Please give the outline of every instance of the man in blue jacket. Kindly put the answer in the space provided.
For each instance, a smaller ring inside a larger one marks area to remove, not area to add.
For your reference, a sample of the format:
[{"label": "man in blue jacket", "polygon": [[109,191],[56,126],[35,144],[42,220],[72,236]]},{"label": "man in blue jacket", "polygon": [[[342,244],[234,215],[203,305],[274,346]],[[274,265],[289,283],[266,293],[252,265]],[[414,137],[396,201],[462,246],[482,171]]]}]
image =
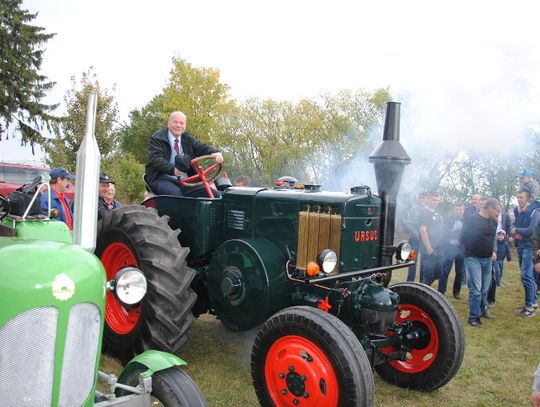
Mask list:
[{"label": "man in blue jacket", "polygon": [[525,296],[524,304],[516,316],[531,317],[535,315],[535,309],[538,307],[537,302],[536,285],[534,273],[533,256],[533,227],[532,220],[534,212],[540,205],[539,201],[530,202],[530,193],[528,188],[520,188],[517,195],[518,205],[514,210],[515,220],[511,230],[511,234],[516,244],[520,269],[520,276],[524,288]]},{"label": "man in blue jacket", "polygon": [[60,167],[59,168],[55,168],[50,171],[50,190],[51,202],[49,215],[49,209],[48,192],[42,193],[40,200],[41,212],[53,218],[66,223],[71,231],[73,228],[73,213],[71,201],[64,194],[71,186],[71,180],[75,179],[74,175],[64,168]]}]

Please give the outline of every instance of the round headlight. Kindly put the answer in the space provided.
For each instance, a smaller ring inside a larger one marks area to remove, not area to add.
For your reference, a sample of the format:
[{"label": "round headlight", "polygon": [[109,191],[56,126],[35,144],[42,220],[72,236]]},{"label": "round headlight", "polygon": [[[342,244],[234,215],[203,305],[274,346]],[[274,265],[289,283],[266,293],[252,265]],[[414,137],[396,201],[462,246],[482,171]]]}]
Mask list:
[{"label": "round headlight", "polygon": [[122,269],[117,273],[116,278],[115,291],[118,298],[122,303],[130,305],[135,304],[141,301],[146,293],[147,289],[147,282],[145,276],[139,269],[132,267],[127,267]]},{"label": "round headlight", "polygon": [[398,261],[406,261],[409,257],[411,255],[412,249],[411,244],[407,241],[403,241],[398,244],[398,245],[396,249],[396,257]]},{"label": "round headlight", "polygon": [[333,272],[336,267],[337,263],[337,254],[330,249],[324,249],[319,255],[317,261],[323,271],[327,274]]}]

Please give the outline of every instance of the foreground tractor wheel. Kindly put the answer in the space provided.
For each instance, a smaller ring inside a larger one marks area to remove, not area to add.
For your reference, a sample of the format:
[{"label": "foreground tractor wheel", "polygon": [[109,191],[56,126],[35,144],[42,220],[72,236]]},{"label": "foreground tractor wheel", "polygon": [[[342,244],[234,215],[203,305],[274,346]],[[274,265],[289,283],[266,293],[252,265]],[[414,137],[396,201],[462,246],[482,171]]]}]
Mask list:
[{"label": "foreground tractor wheel", "polygon": [[[417,283],[400,283],[389,288],[400,295],[400,310],[395,321],[399,323],[410,321],[423,338],[407,354],[407,359],[403,361],[395,360],[376,366],[376,370],[382,378],[388,382],[402,387],[425,391],[432,391],[444,385],[452,379],[460,367],[464,356],[465,344],[463,327],[457,313],[451,303],[440,293],[425,285]],[[399,350],[392,347],[381,348],[382,353],[389,353]]]},{"label": "foreground tractor wheel", "polygon": [[374,396],[374,387],[372,370],[364,350],[356,337],[346,325],[334,316],[315,308],[301,306],[287,308],[275,314],[260,328],[253,346],[251,358],[251,369],[255,390],[262,406],[311,406],[315,407],[356,406],[372,406]]},{"label": "foreground tractor wheel", "polygon": [[157,349],[176,354],[187,339],[187,332],[194,319],[191,310],[196,300],[196,295],[189,286],[196,273],[186,265],[187,249],[182,247],[177,240],[178,231],[172,231],[167,223],[168,217],[159,217],[154,209],[136,205],[123,207],[104,213],[98,224],[98,232],[96,254],[101,260],[105,268],[108,281],[114,278],[120,269],[128,266],[135,267],[143,272],[147,280],[147,294],[141,302],[133,306],[124,306],[113,293],[108,291],[106,297],[104,339],[103,344],[104,350],[124,360],[147,349]]},{"label": "foreground tractor wheel", "polygon": [[[208,405],[197,384],[192,380],[190,376],[177,366],[156,372],[152,376],[152,406],[179,407],[207,407]],[[122,383],[135,387],[139,384],[139,375],[148,369],[144,367],[139,370],[133,371]],[[118,396],[131,394],[126,391],[118,391]]]}]

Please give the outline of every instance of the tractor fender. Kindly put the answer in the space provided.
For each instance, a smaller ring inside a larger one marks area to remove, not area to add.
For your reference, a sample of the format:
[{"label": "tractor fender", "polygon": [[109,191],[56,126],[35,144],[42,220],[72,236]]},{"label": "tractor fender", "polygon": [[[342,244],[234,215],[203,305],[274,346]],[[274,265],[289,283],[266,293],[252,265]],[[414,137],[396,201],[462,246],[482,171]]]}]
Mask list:
[{"label": "tractor fender", "polygon": [[286,258],[282,250],[274,243],[266,239],[254,238],[256,239],[231,239],[221,244],[216,251],[210,263],[207,278],[209,295],[211,306],[220,320],[230,329],[243,331],[255,327],[277,311],[290,305],[290,294],[292,290],[292,283],[286,278],[285,271]]},{"label": "tractor fender", "polygon": [[170,353],[153,350],[149,350],[136,356],[128,362],[119,377],[118,382],[123,383],[123,379],[129,377],[132,372],[136,370],[140,370],[141,366],[148,369],[141,374],[144,378],[152,376],[156,372],[167,369],[174,366],[182,366],[188,364],[184,360]]}]

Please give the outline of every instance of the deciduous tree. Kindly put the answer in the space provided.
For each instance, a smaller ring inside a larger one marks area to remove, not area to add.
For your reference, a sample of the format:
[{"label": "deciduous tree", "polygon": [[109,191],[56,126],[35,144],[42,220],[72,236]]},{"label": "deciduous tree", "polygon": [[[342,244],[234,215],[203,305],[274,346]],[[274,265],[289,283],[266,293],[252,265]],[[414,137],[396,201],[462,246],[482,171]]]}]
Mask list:
[{"label": "deciduous tree", "polygon": [[166,125],[168,117],[172,111],[183,111],[187,116],[187,130],[200,140],[214,146],[223,145],[223,135],[220,124],[220,117],[228,112],[233,103],[229,98],[228,91],[230,87],[220,82],[220,75],[218,70],[213,68],[196,67],[180,58],[173,58],[169,79],[161,93],[153,98],[149,103],[139,110],[133,110],[130,114],[130,123],[122,127],[122,149],[133,154],[136,159],[142,163],[146,163],[148,140],[153,133]]},{"label": "deciduous tree", "polygon": [[62,166],[71,170],[75,170],[76,154],[86,130],[86,117],[88,96],[92,93],[96,94],[97,98],[95,133],[97,143],[104,161],[111,157],[117,151],[118,143],[118,135],[119,115],[117,103],[114,97],[108,93],[107,89],[101,87],[92,68],[83,73],[79,83],[75,77],[71,77],[72,87],[66,94],[64,99],[66,104],[67,110],[66,114],[60,118],[60,131],[58,135],[43,145],[47,154],[46,163],[51,166]]}]

